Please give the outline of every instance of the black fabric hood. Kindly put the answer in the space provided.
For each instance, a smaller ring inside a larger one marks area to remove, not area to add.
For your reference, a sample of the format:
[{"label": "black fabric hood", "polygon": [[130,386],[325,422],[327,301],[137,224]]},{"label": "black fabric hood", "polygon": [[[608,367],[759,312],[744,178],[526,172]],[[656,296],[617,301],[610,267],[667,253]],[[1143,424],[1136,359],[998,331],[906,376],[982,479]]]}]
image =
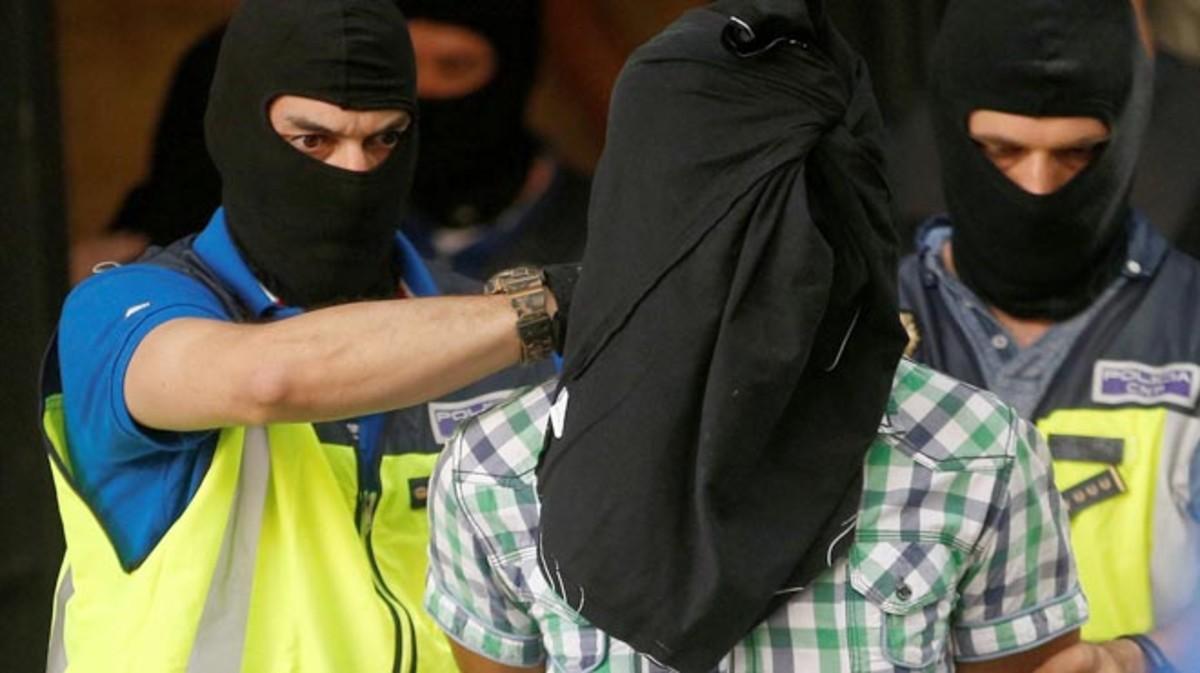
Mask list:
[{"label": "black fabric hood", "polygon": [[[954,226],[954,253],[958,275],[984,300],[1018,317],[1065,319],[1086,307],[1118,273],[1124,250],[1124,226],[1129,216],[1128,196],[1149,115],[1152,93],[1152,64],[1138,38],[1133,11],[1129,0],[955,0],[949,5],[933,52],[932,75],[935,126],[947,204]],[[1094,117],[1108,125],[1110,140],[1081,173],[1053,194],[1029,194],[1003,175],[978,148],[968,134],[969,115],[980,108],[1033,117]]]},{"label": "black fabric hood", "polygon": [[[222,44],[205,120],[206,143],[222,178],[223,202],[231,234],[262,283],[288,303],[308,307],[353,299],[386,296],[395,292],[394,231],[407,208],[416,155],[416,108],[414,58],[404,18],[391,0],[244,0],[231,21]],[[367,172],[354,172],[327,165],[297,151],[275,133],[267,116],[270,103],[285,94],[321,100],[351,110],[404,109],[415,118],[397,147],[382,164]]]},{"label": "black fabric hood", "polygon": [[864,65],[823,16],[821,1],[732,0],[687,13],[630,58],[614,90],[606,146],[593,183],[587,248],[572,310],[556,413],[537,474],[542,507],[539,548],[544,575],[564,600],[598,628],[682,672],[709,671],[753,626],[843,555],[859,504],[863,458],[878,429],[904,340],[896,309],[895,240],[879,142],[881,124]]}]

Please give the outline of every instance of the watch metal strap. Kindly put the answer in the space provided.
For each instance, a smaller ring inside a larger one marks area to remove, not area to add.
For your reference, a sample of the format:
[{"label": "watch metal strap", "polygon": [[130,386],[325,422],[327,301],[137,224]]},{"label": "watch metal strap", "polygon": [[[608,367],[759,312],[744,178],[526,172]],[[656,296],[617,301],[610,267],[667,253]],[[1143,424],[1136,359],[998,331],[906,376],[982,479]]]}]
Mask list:
[{"label": "watch metal strap", "polygon": [[547,311],[547,291],[540,271],[533,267],[519,267],[499,272],[486,282],[485,294],[505,294],[510,298],[510,302],[517,315],[517,330],[522,346],[522,363],[526,364],[547,358],[554,352],[554,324]]},{"label": "watch metal strap", "polygon": [[535,362],[550,357],[554,350],[553,323],[546,310],[546,293],[541,286],[510,295],[511,304],[518,315],[517,328],[522,345],[522,363]]}]

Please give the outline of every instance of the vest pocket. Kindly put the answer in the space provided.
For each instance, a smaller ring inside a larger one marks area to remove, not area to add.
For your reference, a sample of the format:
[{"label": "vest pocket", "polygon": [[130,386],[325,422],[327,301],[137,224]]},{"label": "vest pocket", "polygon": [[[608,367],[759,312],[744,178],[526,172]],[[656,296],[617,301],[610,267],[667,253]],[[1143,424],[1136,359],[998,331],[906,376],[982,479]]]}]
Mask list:
[{"label": "vest pocket", "polygon": [[946,654],[950,616],[960,575],[964,553],[955,547],[937,542],[876,541],[855,543],[850,552],[851,586],[881,615],[878,633],[871,642],[891,665],[908,669],[925,670],[938,664]]}]

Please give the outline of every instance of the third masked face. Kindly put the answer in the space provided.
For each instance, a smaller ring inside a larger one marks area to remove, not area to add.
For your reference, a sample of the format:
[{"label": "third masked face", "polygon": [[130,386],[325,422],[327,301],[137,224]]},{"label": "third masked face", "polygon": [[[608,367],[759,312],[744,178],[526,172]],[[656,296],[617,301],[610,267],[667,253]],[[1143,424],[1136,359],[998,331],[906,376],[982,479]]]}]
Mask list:
[{"label": "third masked face", "polygon": [[495,49],[485,36],[467,27],[446,22],[426,19],[412,19],[408,25],[413,44],[418,76],[417,89],[419,98],[432,100],[462,98],[481,89],[496,77],[497,57]]},{"label": "third masked face", "polygon": [[[524,34],[517,10],[480,7],[475,10],[441,8],[427,16],[417,6],[409,24],[416,62],[421,144],[413,196],[417,212],[436,226],[464,227],[488,224],[513,203],[524,184],[537,146],[525,127],[524,112],[534,70],[524,41],[538,39],[535,28]],[[512,22],[505,22],[509,12],[515,12]]]}]

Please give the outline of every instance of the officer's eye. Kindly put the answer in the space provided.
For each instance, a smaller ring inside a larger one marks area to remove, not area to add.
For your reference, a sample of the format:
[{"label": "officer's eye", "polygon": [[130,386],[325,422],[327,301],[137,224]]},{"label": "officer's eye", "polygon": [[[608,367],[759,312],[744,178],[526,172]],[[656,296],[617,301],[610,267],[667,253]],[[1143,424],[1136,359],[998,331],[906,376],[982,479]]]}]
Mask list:
[{"label": "officer's eye", "polygon": [[986,156],[994,161],[1010,159],[1019,155],[1024,150],[1020,146],[1002,143],[983,142],[985,143],[977,143],[981,150]]},{"label": "officer's eye", "polygon": [[1061,151],[1060,156],[1067,161],[1079,163],[1088,163],[1096,157],[1103,149],[1105,143],[1101,143],[1095,145],[1069,148]]},{"label": "officer's eye", "polygon": [[310,153],[320,149],[326,144],[326,140],[325,136],[318,134],[303,134],[290,137],[288,140],[292,145],[303,152]]}]

